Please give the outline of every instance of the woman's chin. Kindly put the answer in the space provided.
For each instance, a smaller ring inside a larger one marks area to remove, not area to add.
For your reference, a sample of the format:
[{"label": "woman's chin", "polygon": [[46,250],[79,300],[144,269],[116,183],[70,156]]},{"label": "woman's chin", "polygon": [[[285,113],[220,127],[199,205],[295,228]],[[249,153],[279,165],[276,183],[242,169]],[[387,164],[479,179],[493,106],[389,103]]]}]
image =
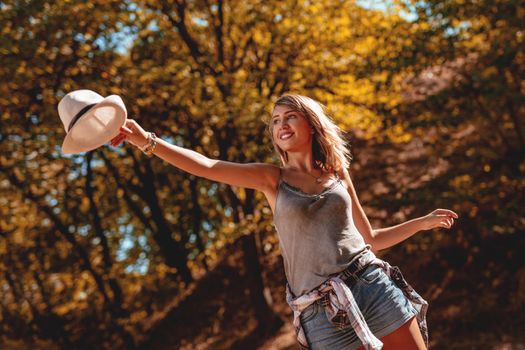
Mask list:
[{"label": "woman's chin", "polygon": [[305,154],[308,150],[308,148],[304,148],[298,147],[289,146],[287,147],[279,147],[285,152],[289,152],[298,153],[305,152]]}]

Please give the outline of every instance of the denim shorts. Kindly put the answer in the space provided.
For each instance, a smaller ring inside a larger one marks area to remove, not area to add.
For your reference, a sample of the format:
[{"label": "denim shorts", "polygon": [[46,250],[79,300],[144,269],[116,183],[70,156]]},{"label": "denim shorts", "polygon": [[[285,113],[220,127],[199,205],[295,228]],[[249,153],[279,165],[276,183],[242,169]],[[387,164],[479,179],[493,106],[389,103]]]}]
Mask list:
[{"label": "denim shorts", "polygon": [[[368,326],[372,333],[379,339],[399,328],[410,319],[416,315],[417,311],[400,289],[382,268],[376,265],[369,265],[356,279],[350,278],[345,282],[350,288],[358,306],[365,319]],[[300,315],[300,320],[307,340],[312,350],[328,349],[333,350],[343,349],[347,350],[358,349],[362,344],[354,330],[347,321],[341,329],[328,320],[321,302],[317,300],[306,308]]]}]

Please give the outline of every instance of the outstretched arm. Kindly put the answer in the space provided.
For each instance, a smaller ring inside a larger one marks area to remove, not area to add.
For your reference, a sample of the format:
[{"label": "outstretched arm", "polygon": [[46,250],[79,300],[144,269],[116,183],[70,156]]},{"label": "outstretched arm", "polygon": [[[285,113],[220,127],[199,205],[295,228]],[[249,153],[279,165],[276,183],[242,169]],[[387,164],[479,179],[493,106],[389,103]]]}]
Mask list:
[{"label": "outstretched arm", "polygon": [[454,222],[454,218],[458,218],[457,214],[451,210],[447,209],[437,209],[426,215],[413,219],[391,227],[374,230],[374,238],[379,249],[382,249],[390,247],[410,237],[419,231],[428,230],[440,227],[447,228],[451,228]]},{"label": "outstretched arm", "polygon": [[352,209],[354,224],[363,237],[366,243],[371,244],[372,248],[377,251],[388,248],[396,244],[401,242],[422,230],[427,230],[438,227],[450,228],[454,222],[454,218],[459,218],[456,213],[447,209],[437,209],[425,216],[413,219],[391,227],[378,229],[372,229],[371,225],[360,203],[348,171],[344,168],[339,175],[345,179],[345,183],[352,200]]},{"label": "outstretched arm", "polygon": [[[211,159],[195,151],[172,144],[157,137],[157,144],[153,154],[166,161],[172,165],[191,174],[201,177],[235,186],[254,189],[264,191],[272,186],[272,176],[274,165],[263,163],[240,163]],[[142,147],[147,143],[148,133],[134,120],[128,119],[120,131],[121,133],[111,141],[111,145],[117,145],[126,140],[136,146]]]}]

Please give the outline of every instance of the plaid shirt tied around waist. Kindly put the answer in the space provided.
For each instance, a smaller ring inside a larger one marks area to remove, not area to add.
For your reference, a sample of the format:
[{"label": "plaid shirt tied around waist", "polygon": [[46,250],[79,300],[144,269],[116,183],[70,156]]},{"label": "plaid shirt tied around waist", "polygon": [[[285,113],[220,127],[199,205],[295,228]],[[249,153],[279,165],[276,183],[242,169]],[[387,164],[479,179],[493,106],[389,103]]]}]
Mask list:
[{"label": "plaid shirt tied around waist", "polygon": [[328,320],[341,329],[349,323],[354,330],[366,349],[381,349],[383,344],[370,330],[358,306],[350,289],[344,281],[350,278],[357,278],[356,273],[364,270],[369,264],[380,266],[403,292],[417,312],[416,317],[417,321],[428,349],[428,331],[426,321],[426,314],[429,304],[408,284],[397,266],[392,266],[387,262],[377,258],[368,245],[366,249],[352,260],[348,268],[327,280],[313,290],[298,297],[294,297],[287,282],[286,289],[286,296],[287,302],[293,311],[293,323],[298,341],[301,349],[306,350],[310,349],[300,321],[301,312],[320,298]]}]

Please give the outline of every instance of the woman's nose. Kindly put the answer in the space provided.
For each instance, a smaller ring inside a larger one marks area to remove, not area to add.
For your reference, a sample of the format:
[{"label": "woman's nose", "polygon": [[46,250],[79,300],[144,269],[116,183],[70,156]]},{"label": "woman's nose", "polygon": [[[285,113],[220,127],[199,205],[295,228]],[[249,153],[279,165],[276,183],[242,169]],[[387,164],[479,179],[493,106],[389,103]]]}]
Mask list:
[{"label": "woman's nose", "polygon": [[286,125],[286,128],[289,128],[289,122],[287,121],[282,121],[280,127],[280,129],[283,129]]}]

